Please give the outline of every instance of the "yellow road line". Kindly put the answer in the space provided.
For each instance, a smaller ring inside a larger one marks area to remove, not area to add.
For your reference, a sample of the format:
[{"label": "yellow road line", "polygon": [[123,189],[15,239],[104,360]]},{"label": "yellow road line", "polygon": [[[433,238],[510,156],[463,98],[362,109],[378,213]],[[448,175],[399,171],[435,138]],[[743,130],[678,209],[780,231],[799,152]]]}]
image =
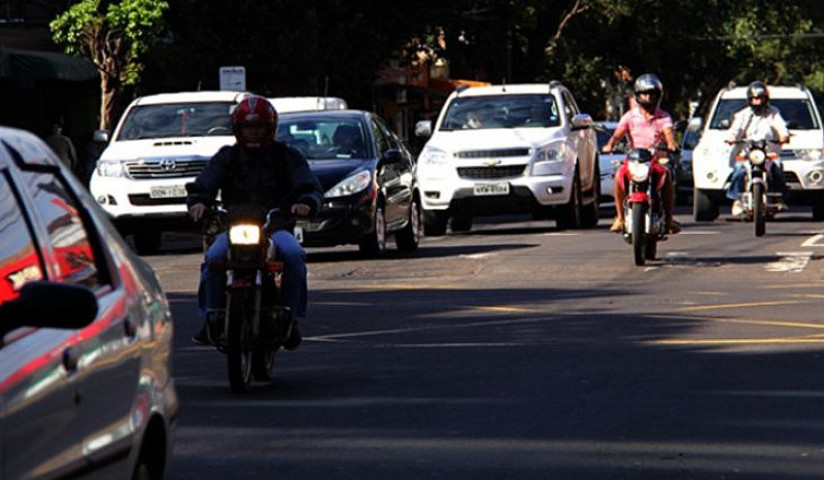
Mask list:
[{"label": "yellow road line", "polygon": [[667,339],[650,341],[646,343],[656,345],[730,345],[753,344],[817,344],[824,343],[824,338],[798,337],[777,337],[773,338],[753,339]]},{"label": "yellow road line", "polygon": [[681,308],[677,310],[686,312],[691,311],[700,311],[720,309],[745,308],[768,306],[775,306],[797,304],[804,303],[800,301],[791,301],[786,301],[758,302],[748,303],[728,304],[706,305]]}]

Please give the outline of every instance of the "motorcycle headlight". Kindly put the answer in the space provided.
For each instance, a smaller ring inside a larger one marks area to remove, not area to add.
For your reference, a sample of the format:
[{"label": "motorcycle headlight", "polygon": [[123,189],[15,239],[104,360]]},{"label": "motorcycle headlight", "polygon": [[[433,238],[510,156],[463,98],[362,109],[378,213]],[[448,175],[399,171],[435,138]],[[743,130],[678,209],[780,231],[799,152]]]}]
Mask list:
[{"label": "motorcycle headlight", "polygon": [[766,159],[766,155],[764,151],[759,149],[752,149],[749,153],[748,157],[751,163],[755,165],[759,165],[763,163]]},{"label": "motorcycle headlight", "polygon": [[346,196],[355,194],[364,190],[370,186],[372,174],[364,169],[346,178],[327,191],[324,195],[325,198],[333,198]]},{"label": "motorcycle headlight", "polygon": [[96,167],[97,175],[104,177],[121,177],[125,176],[124,163],[119,160],[98,160]]},{"label": "motorcycle headlight", "polygon": [[628,164],[628,169],[631,177],[634,182],[642,182],[646,181],[649,177],[650,163],[633,162],[631,160]]},{"label": "motorcycle headlight", "polygon": [[259,244],[261,236],[261,230],[260,226],[252,224],[239,224],[231,226],[229,233],[229,239],[231,244],[238,245],[255,245]]}]

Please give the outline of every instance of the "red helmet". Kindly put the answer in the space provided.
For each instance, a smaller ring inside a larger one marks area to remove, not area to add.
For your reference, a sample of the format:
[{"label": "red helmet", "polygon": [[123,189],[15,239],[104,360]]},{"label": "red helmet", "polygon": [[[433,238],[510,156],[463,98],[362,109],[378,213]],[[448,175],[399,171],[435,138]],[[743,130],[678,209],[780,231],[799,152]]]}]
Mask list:
[{"label": "red helmet", "polygon": [[[253,148],[269,144],[274,140],[278,127],[278,116],[276,110],[266,98],[259,96],[248,96],[241,101],[235,108],[232,113],[232,122],[233,130],[237,140],[240,145]],[[267,133],[260,143],[256,142],[252,143],[241,134],[241,125],[263,126],[267,128]]]}]

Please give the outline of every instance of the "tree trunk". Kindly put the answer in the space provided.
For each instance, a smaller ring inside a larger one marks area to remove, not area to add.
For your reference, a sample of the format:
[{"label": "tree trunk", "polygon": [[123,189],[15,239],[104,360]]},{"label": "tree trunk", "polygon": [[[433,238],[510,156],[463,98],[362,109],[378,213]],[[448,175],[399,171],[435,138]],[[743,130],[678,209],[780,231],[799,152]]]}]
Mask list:
[{"label": "tree trunk", "polygon": [[100,118],[100,129],[105,130],[111,133],[113,129],[113,117],[114,105],[116,97],[118,81],[105,72],[100,71],[101,81],[101,95]]}]

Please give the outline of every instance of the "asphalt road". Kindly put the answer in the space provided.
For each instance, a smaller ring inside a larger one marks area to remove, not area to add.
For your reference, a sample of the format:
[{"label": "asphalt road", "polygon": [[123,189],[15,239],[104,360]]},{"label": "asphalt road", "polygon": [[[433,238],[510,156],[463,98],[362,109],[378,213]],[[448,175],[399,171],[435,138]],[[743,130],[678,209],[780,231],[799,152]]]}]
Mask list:
[{"label": "asphalt road", "polygon": [[279,352],[274,383],[257,385],[247,396],[229,391],[224,356],[187,340],[197,328],[195,297],[199,256],[196,239],[174,238],[162,255],[147,257],[161,278],[172,305],[177,329],[174,358],[177,387],[182,406],[170,479],[422,479],[821,479],[824,454],[823,370],[824,322],[822,318],[824,229],[802,209],[767,224],[767,236],[755,239],[751,225],[722,218],[713,223],[694,224],[687,214],[679,215],[685,231],[659,246],[659,260],[640,268],[633,265],[631,247],[609,231],[606,217],[595,230],[558,231],[552,222],[519,221],[480,223],[470,233],[425,239],[419,252],[404,257],[394,252],[379,260],[363,260],[353,247],[309,251],[311,304],[305,342],[297,352]]}]

